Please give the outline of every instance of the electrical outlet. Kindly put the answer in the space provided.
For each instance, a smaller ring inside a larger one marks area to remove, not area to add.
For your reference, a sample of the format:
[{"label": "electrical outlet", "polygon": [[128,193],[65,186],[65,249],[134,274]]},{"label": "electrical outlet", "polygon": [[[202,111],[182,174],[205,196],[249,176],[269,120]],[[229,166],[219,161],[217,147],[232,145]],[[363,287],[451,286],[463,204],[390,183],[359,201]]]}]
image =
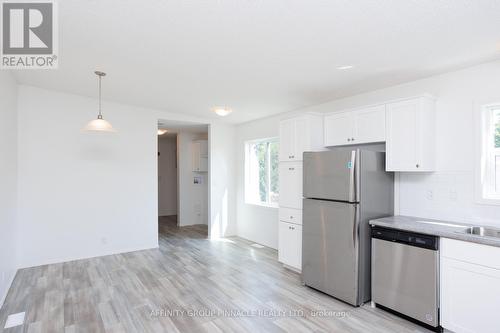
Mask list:
[{"label": "electrical outlet", "polygon": [[433,190],[427,190],[426,195],[427,200],[428,200],[432,201],[434,198],[434,194]]}]

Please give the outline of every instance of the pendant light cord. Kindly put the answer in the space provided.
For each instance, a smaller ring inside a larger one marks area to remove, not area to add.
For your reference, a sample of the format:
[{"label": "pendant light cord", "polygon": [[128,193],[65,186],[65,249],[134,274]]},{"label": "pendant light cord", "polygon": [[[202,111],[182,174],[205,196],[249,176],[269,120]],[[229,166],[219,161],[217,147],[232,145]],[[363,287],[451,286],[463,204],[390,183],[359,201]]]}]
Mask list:
[{"label": "pendant light cord", "polygon": [[99,110],[98,119],[102,119],[101,106],[101,81],[102,77],[103,76],[99,75],[99,81],[98,85],[99,89]]}]

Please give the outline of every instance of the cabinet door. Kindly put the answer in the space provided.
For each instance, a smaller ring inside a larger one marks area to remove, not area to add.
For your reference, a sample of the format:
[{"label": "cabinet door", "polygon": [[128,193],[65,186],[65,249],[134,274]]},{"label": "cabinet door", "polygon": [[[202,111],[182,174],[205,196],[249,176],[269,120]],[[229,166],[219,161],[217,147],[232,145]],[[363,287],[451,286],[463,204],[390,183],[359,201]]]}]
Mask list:
[{"label": "cabinet door", "polygon": [[324,121],[324,146],[333,146],[350,144],[355,143],[351,141],[354,137],[354,120],[353,116],[351,112],[342,113],[325,116]]},{"label": "cabinet door", "polygon": [[199,166],[198,171],[201,172],[208,172],[208,157],[207,157],[200,155],[199,160]]},{"label": "cabinet door", "polygon": [[294,152],[293,156],[291,160],[296,161],[303,161],[303,155],[304,151],[312,150],[310,144],[312,132],[311,134],[311,128],[310,123],[308,117],[300,117],[294,119]]},{"label": "cabinet door", "polygon": [[200,171],[200,143],[198,142],[196,142],[192,144],[192,170],[196,172]]},{"label": "cabinet door", "polygon": [[280,207],[279,210],[279,220],[282,221],[301,225],[302,223],[302,210],[298,209],[288,208],[284,207]]},{"label": "cabinet door", "polygon": [[386,131],[386,126],[385,105],[381,105],[360,110],[354,112],[354,121],[355,127],[354,132],[354,143],[358,144],[363,143],[381,142],[385,141]]},{"label": "cabinet door", "polygon": [[279,155],[280,157],[280,161],[293,161],[295,157],[296,153],[295,148],[295,130],[296,124],[294,119],[285,120],[280,122],[280,151]]},{"label": "cabinet door", "polygon": [[288,264],[292,255],[290,249],[293,245],[293,241],[290,235],[290,223],[279,221],[279,240],[278,257],[279,261],[285,264]]},{"label": "cabinet door", "polygon": [[279,226],[279,261],[286,265],[290,266],[299,270],[301,269],[302,249],[302,226],[290,223],[280,221]]},{"label": "cabinet door", "polygon": [[279,168],[279,203],[280,207],[285,207],[289,208],[302,209],[303,181],[302,162],[281,162]]},{"label": "cabinet door", "polygon": [[410,100],[387,104],[386,107],[386,133],[387,137],[386,146],[386,167],[387,171],[418,171],[419,166],[417,160],[418,135],[417,126],[417,116],[419,109],[419,101],[418,100]]},{"label": "cabinet door", "polygon": [[476,332],[487,333],[499,332],[498,315],[498,309],[500,309],[500,270],[447,258],[442,258],[441,265],[441,325],[445,328],[454,332],[459,333],[465,332],[470,333]]},{"label": "cabinet door", "polygon": [[203,157],[208,157],[208,141],[206,140],[202,140],[198,141],[200,145],[200,156]]}]

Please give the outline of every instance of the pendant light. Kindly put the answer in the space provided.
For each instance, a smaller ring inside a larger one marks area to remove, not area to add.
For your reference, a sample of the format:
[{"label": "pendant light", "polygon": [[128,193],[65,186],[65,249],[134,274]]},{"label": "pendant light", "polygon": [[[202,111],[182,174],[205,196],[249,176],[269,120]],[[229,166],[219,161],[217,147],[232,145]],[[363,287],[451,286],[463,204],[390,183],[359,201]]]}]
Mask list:
[{"label": "pendant light", "polygon": [[107,74],[100,71],[93,72],[98,76],[99,102],[99,110],[98,114],[97,119],[91,121],[81,130],[89,132],[117,132],[113,128],[111,124],[107,121],[103,119],[101,109],[101,82],[102,78]]}]

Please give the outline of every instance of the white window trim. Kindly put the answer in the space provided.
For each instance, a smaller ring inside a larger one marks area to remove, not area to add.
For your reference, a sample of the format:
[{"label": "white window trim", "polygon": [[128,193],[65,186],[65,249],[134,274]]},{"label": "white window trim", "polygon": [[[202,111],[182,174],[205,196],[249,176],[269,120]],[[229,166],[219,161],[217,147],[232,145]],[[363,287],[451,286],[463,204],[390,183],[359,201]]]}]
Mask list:
[{"label": "white window trim", "polygon": [[487,156],[493,152],[487,148],[492,145],[486,141],[493,140],[491,136],[489,140],[486,133],[491,131],[490,127],[491,125],[490,117],[492,109],[500,107],[500,102],[494,103],[487,104],[474,108],[476,115],[475,119],[476,125],[476,136],[475,145],[476,151],[475,158],[474,195],[476,203],[486,205],[500,205],[500,195],[495,196],[493,195],[485,195],[484,186],[485,179],[489,173],[490,175],[493,170],[487,170],[492,166],[487,163]]},{"label": "white window trim", "polygon": [[[268,138],[263,138],[248,140],[244,142],[244,204],[267,208],[278,209],[279,207],[279,203],[256,202],[248,199],[249,195],[248,194],[248,186],[249,182],[248,178],[250,173],[248,167],[249,169],[249,164],[247,160],[248,154],[247,149],[249,145],[258,143],[262,142],[275,141],[279,143],[279,137],[266,137]],[[270,180],[270,174],[269,177]]]}]

